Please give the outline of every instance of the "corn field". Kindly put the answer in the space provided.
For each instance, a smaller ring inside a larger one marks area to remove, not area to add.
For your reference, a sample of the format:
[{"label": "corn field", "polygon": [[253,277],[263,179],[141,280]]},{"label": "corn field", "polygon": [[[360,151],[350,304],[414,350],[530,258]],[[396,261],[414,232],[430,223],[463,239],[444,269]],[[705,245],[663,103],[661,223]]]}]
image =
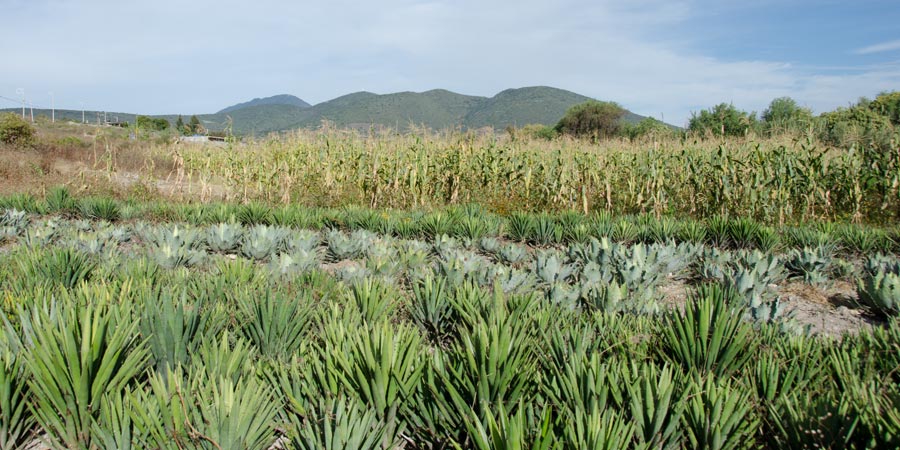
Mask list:
[{"label": "corn field", "polygon": [[299,132],[226,148],[188,148],[178,151],[186,174],[194,187],[190,198],[208,199],[211,185],[226,187],[225,200],[325,206],[359,205],[374,208],[430,208],[477,202],[500,214],[515,211],[605,211],[616,214],[648,214],[698,217],[721,215],[751,218],[769,224],[784,224],[820,220],[877,223],[891,222],[900,212],[900,145],[889,151],[863,147],[833,149],[811,140],[770,139],[760,142],[733,140],[722,143],[677,141],[653,142],[604,141],[597,144],[571,140],[543,141],[468,134],[362,135],[341,131],[327,130],[319,132]]},{"label": "corn field", "polygon": [[[361,208],[271,207],[261,203],[192,205],[142,204],[95,197],[77,198],[64,189],[53,189],[42,199],[21,195],[0,199],[0,356],[0,449],[28,448],[38,442],[55,449],[578,449],[895,448],[900,446],[900,263],[894,229],[827,223],[776,227],[720,214],[698,221],[592,212],[495,214],[471,204],[423,213]],[[856,285],[856,308],[870,316],[877,324],[843,336],[815,334],[789,312],[792,300],[779,289],[787,283],[823,286],[842,280]],[[664,286],[685,284],[688,298],[680,308],[666,303]]]}]

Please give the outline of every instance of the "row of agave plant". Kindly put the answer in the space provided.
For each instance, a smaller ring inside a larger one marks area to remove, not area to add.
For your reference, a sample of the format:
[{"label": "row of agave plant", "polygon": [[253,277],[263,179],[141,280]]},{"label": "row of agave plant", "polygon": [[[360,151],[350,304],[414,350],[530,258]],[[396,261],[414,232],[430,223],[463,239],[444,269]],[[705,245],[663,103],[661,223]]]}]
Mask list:
[{"label": "row of agave plant", "polygon": [[[142,254],[157,244],[121,246],[96,255],[71,248],[64,237],[38,248],[24,240],[0,253],[0,289],[5,303],[0,346],[0,449],[26,448],[41,439],[53,448],[261,449],[273,447],[304,449],[574,449],[896,448],[900,443],[900,327],[896,319],[838,340],[790,332],[778,324],[747,320],[748,295],[735,280],[749,272],[778,279],[779,264],[748,251],[722,256],[705,269],[715,281],[694,289],[684,310],[639,315],[634,308],[608,308],[585,300],[575,305],[553,300],[546,289],[505,290],[498,280],[488,288],[469,276],[457,277],[439,268],[442,255],[431,256],[434,269],[402,285],[377,276],[341,280],[319,269],[282,277],[266,263],[223,257],[211,263],[167,269]],[[594,282],[593,289],[651,279],[685,264],[666,254],[687,254],[685,247],[623,248],[599,241],[569,249],[570,255],[541,253],[532,257],[540,284],[564,275]],[[873,259],[869,264],[894,271],[897,260]],[[162,230],[134,230],[134,242]],[[167,235],[189,236],[170,227]]]},{"label": "row of agave plant", "polygon": [[565,245],[603,238],[626,244],[635,242],[652,243],[683,242],[700,243],[733,249],[757,249],[767,252],[791,248],[830,246],[843,253],[861,255],[879,252],[900,252],[900,228],[864,226],[843,223],[821,222],[783,226],[771,226],[743,217],[712,216],[699,220],[647,215],[615,217],[605,210],[588,215],[573,211],[558,213],[513,213],[503,216],[492,213],[475,203],[433,211],[387,211],[356,207],[330,208],[312,208],[295,205],[272,207],[261,203],[237,204],[218,203],[122,202],[106,197],[74,197],[65,186],[50,189],[42,200],[28,194],[17,194],[0,198],[0,208],[16,210],[38,215],[59,215],[64,217],[113,222],[141,220],[187,223],[197,225],[237,222],[246,225],[276,225],[288,228],[362,230],[406,239],[419,238],[432,239],[443,234],[458,238],[476,241],[484,237],[498,237],[539,246]]},{"label": "row of agave plant", "polygon": [[[72,260],[97,257],[112,264],[124,250],[126,258],[167,269],[214,266],[219,261],[239,258],[248,264],[263,263],[274,278],[289,278],[328,268],[338,280],[349,282],[374,277],[386,284],[406,288],[422,279],[436,274],[458,284],[469,280],[483,287],[498,286],[504,293],[542,292],[548,301],[570,309],[581,308],[611,312],[627,311],[655,314],[661,312],[659,286],[675,281],[691,284],[714,282],[728,286],[743,297],[748,316],[758,321],[785,323],[784,305],[777,295],[777,287],[792,278],[810,284],[824,284],[836,278],[855,279],[861,306],[878,315],[886,316],[900,313],[900,265],[895,257],[875,254],[865,258],[858,270],[854,263],[835,256],[834,247],[824,244],[776,254],[744,249],[733,250],[688,243],[619,244],[604,238],[562,246],[535,248],[522,243],[485,236],[477,241],[440,234],[430,241],[381,236],[361,228],[348,233],[335,229],[319,231],[264,225],[245,226],[233,222],[204,226],[137,223],[126,225],[54,218],[31,223],[29,216],[13,209],[0,213],[0,237],[24,243],[16,253],[20,265],[27,265],[46,256],[32,250],[55,244],[75,251],[65,251],[65,263],[78,267]],[[59,280],[71,287],[80,280],[76,278]],[[22,282],[31,283],[33,278],[25,276]]]}]

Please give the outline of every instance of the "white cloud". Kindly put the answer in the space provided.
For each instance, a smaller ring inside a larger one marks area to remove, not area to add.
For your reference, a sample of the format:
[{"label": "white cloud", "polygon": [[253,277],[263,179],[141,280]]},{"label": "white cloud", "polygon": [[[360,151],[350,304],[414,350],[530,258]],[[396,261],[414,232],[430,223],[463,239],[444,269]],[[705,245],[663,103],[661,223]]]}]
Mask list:
[{"label": "white cloud", "polygon": [[505,88],[546,84],[623,104],[631,110],[683,125],[692,112],[725,101],[747,110],[762,110],[772,98],[789,95],[819,111],[898,85],[899,67],[875,66],[847,75],[824,75],[813,69],[793,66],[782,61],[721,60],[704,54],[688,40],[659,39],[659,30],[676,30],[701,9],[694,1],[641,0],[625,3],[611,0],[519,1],[388,0],[376,2],[337,1],[325,2],[258,0],[249,3],[232,1],[153,2],[32,0],[14,6],[0,31],[0,52],[7,62],[0,83],[0,95],[12,96],[16,87],[25,86],[31,92],[55,91],[58,105],[76,108],[81,100],[90,108],[152,113],[207,112],[254,97],[288,92],[314,103],[359,90],[387,92],[444,88],[465,94],[490,96]]},{"label": "white cloud", "polygon": [[894,40],[873,45],[858,49],[854,52],[857,54],[869,54],[900,50],[900,40]]}]

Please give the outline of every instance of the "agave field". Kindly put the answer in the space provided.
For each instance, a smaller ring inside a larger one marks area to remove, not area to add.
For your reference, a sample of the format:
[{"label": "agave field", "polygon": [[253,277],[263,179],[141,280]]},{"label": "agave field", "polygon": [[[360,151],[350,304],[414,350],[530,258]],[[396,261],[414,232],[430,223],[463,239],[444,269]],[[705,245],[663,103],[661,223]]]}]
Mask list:
[{"label": "agave field", "polygon": [[[3,322],[0,334],[0,450],[38,445],[71,449],[344,449],[895,448],[900,446],[900,264],[896,229],[823,223],[781,227],[718,215],[701,220],[579,212],[494,214],[476,205],[457,206],[425,212],[267,205],[136,203],[96,197],[75,198],[62,187],[41,198],[17,195],[0,199],[0,298]],[[820,287],[839,282],[855,285],[854,307],[873,323],[843,335],[811,332],[810,325],[794,316],[781,288],[789,283]],[[687,287],[687,299],[673,304],[665,292],[674,283]]]}]

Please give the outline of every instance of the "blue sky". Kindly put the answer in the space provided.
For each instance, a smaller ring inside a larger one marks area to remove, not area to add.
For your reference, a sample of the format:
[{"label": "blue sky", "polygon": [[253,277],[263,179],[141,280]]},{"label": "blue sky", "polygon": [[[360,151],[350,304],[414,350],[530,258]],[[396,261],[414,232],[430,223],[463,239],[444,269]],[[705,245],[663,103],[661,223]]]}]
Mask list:
[{"label": "blue sky", "polygon": [[[393,0],[362,3],[343,0],[324,2],[256,0],[252,2],[212,1],[0,0],[0,62],[0,96],[16,98],[16,88],[25,88],[29,100],[44,107],[52,90],[57,107],[151,113],[205,113],[255,97],[289,92],[313,104],[359,90],[383,93],[444,88],[465,94],[491,96],[505,88],[540,85],[560,87],[600,99],[616,101],[635,112],[682,125],[694,111],[725,101],[742,109],[760,111],[775,97],[788,95],[819,113],[900,86],[900,7],[896,1],[712,0],[555,1]],[[16,106],[0,98],[0,106]]]}]

